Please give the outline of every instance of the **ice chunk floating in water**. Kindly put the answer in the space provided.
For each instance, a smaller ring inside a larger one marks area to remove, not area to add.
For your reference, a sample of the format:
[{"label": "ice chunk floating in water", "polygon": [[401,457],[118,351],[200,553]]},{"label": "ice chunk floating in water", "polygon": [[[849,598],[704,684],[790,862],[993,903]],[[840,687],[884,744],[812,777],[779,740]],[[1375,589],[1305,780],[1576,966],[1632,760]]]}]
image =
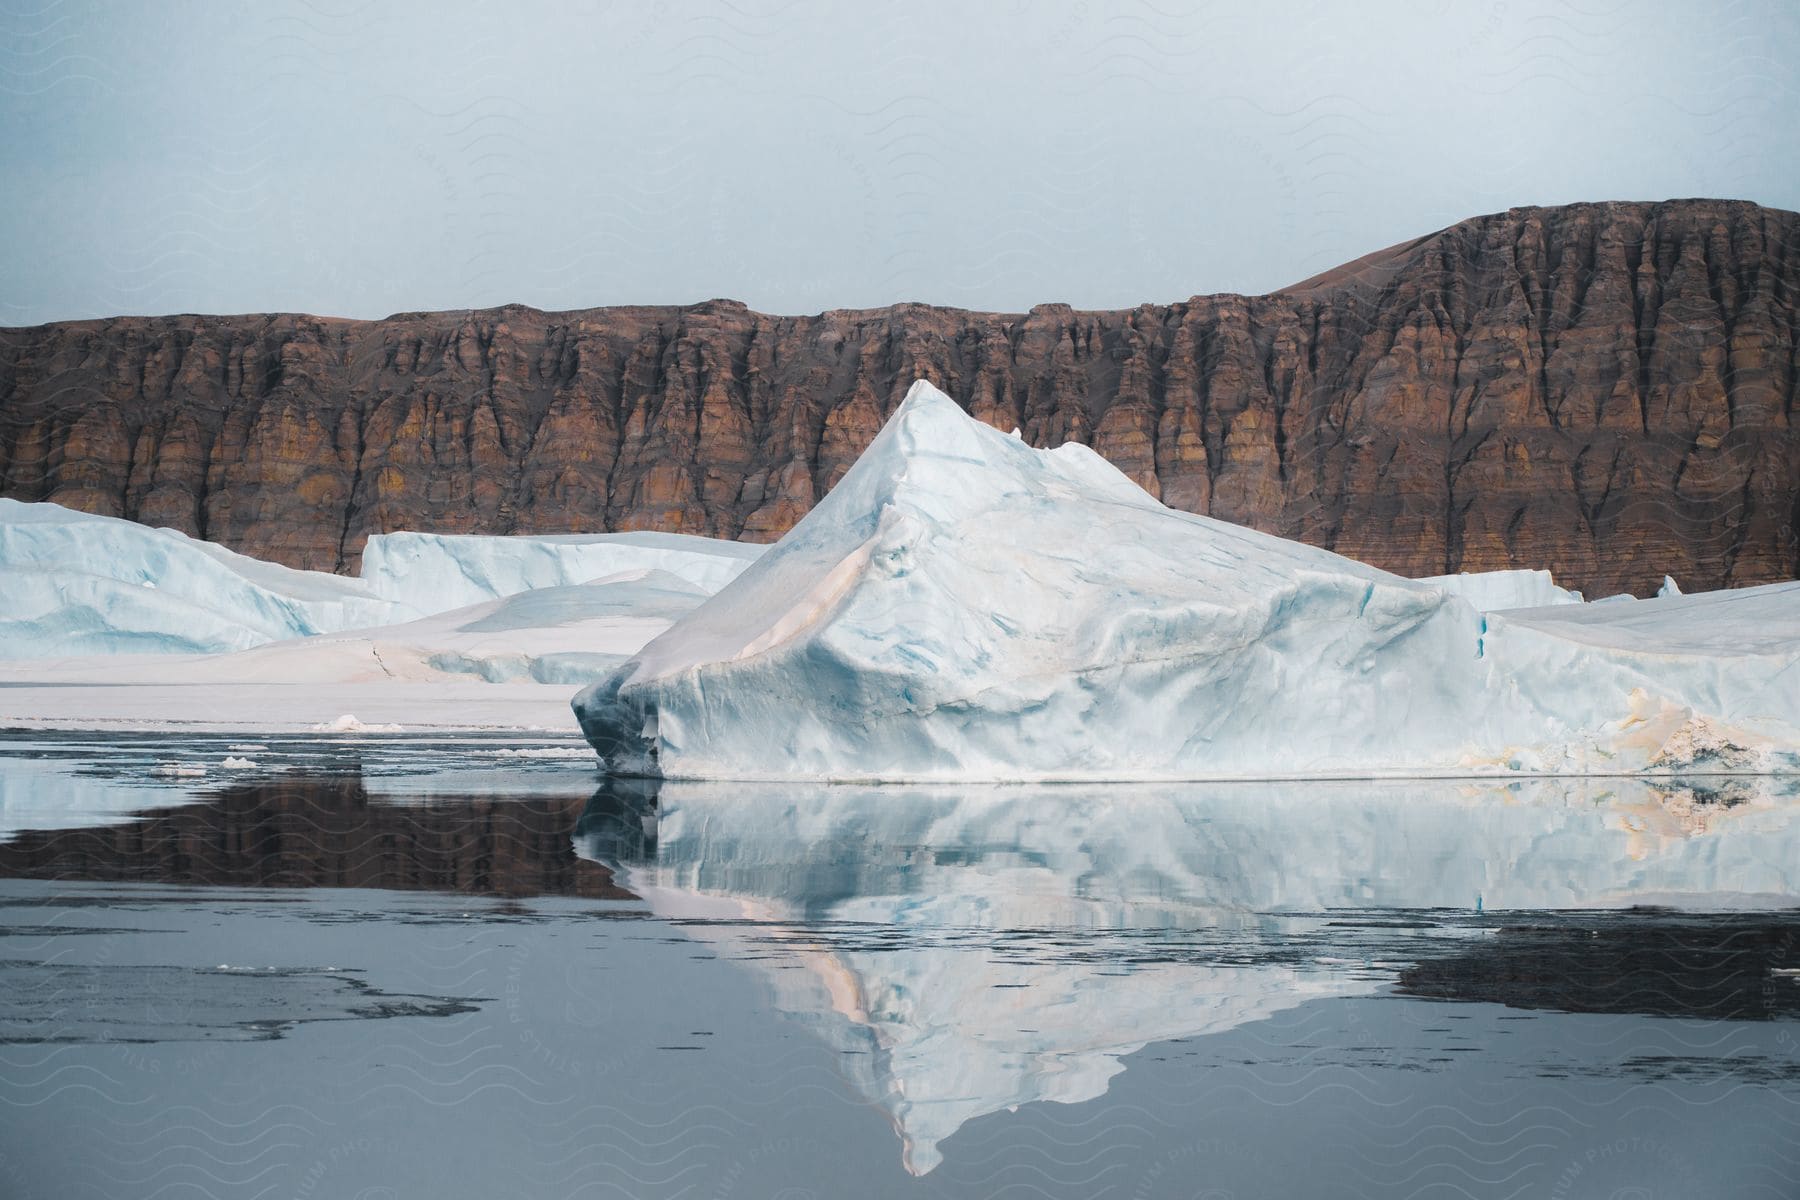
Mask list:
[{"label": "ice chunk floating in water", "polygon": [[763,557],[574,703],[587,737],[616,771],[701,779],[1129,779],[1481,772],[1779,771],[1800,767],[1800,583],[1689,597],[1486,613],[1442,584],[1407,580],[1310,546],[1165,507],[1091,450],[1075,444],[1040,451],[970,418],[944,393],[921,381],[837,487]]}]

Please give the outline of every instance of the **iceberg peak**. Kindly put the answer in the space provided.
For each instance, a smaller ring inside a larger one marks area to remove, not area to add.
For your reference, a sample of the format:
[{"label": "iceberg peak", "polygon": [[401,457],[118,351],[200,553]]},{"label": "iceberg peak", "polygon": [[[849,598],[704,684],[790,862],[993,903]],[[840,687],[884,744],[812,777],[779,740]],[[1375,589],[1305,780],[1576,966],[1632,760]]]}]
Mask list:
[{"label": "iceberg peak", "polygon": [[[1634,690],[1724,728],[1757,727],[1731,744],[1794,756],[1800,720],[1778,677],[1800,659],[1800,645],[1772,645],[1722,689],[1704,649],[1657,653],[1653,628],[1647,654],[1623,650],[1555,615],[1583,605],[1483,617],[1455,588],[1407,580],[1312,546],[1164,506],[1090,448],[1073,443],[1041,451],[968,415],[940,389],[919,380],[834,489],[754,564],[573,703],[586,735],[614,771],[690,778],[883,780],[1184,779],[1520,770],[1638,770],[1662,760],[1633,728]],[[1773,619],[1794,600],[1769,588],[1735,594]]]},{"label": "iceberg peak", "polygon": [[960,421],[971,420],[953,398],[928,380],[922,378],[917,380],[910,386],[892,417],[897,419],[919,413]]}]

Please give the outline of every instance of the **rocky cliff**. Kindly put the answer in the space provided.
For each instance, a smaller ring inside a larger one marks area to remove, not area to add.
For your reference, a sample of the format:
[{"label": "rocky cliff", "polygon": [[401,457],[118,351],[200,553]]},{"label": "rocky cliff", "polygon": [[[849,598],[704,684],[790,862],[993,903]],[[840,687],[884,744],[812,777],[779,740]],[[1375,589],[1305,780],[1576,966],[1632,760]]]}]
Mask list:
[{"label": "rocky cliff", "polygon": [[169,526],[300,567],[354,570],[366,534],[397,529],[515,533],[654,528],[766,541],[780,535],[838,479],[917,376],[931,379],[981,418],[1039,444],[1086,441],[1169,504],[1306,540],[1409,575],[1540,565],[1590,594],[1651,590],[1666,571],[1688,589],[1751,584],[1800,574],[1800,430],[1795,410],[1800,334],[1800,215],[1731,201],[1678,201],[1520,209],[1464,222],[1264,297],[1221,295],[1102,313],[1046,304],[1020,316],[910,305],[791,318],[755,313],[734,302],[545,313],[519,306],[352,321],[293,315],[135,317],[0,330],[0,493]]}]

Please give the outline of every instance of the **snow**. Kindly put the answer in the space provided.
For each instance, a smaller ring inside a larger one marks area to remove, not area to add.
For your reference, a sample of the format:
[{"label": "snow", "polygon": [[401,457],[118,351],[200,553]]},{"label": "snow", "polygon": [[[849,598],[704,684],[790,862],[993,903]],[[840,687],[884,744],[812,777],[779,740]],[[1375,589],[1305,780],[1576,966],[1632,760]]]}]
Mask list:
[{"label": "snow", "polygon": [[[856,1087],[893,1116],[911,1171],[931,1170],[941,1141],[979,1115],[1039,1100],[1075,1103],[1101,1094],[1125,1057],[1145,1044],[1228,1029],[1323,995],[1384,987],[1385,972],[1333,969],[1287,952],[1298,930],[1326,952],[1360,945],[1330,923],[1353,910],[1533,910],[1667,904],[1774,908],[1800,905],[1800,781],[1732,780],[1717,794],[1635,780],[1432,782],[1015,787],[896,787],[664,784],[656,800],[654,856],[625,864],[619,879],[662,917],[697,918],[684,932],[716,941],[749,969],[763,972],[779,1007],[843,1050]],[[1117,930],[1179,929],[1190,948],[1216,937],[1219,953],[1156,960],[1143,940],[1112,947]],[[587,816],[575,844],[583,856],[616,862]],[[1081,930],[1074,946],[1043,931]],[[906,932],[858,938],[858,929]]]},{"label": "snow", "polygon": [[221,652],[334,630],[385,623],[412,614],[355,580],[260,561],[169,529],[154,529],[127,521],[81,513],[54,505],[0,499],[0,561],[7,582],[0,592],[0,658],[80,654]]},{"label": "snow", "polygon": [[594,579],[636,572],[663,571],[710,595],[741,573],[768,547],[689,535],[643,532],[585,535],[517,536],[452,535],[400,532],[370,536],[363,553],[361,573],[363,582],[377,594],[425,614],[467,606],[530,590],[584,583]]},{"label": "snow", "polygon": [[921,381],[837,487],[763,557],[574,702],[585,734],[614,771],[680,778],[859,780],[1034,780],[1296,777],[1532,771],[1568,773],[1800,769],[1800,584],[1655,600],[1481,612],[1452,585],[1407,580],[1313,547],[1164,507],[1091,450],[1074,444],[1042,452],[968,417],[943,393]]}]

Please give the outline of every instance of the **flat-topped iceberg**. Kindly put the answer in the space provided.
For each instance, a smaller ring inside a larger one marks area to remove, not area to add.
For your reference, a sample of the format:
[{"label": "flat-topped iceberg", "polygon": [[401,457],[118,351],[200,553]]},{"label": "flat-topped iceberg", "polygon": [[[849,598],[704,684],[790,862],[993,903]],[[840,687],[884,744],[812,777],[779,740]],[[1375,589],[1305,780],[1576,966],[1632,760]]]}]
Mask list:
[{"label": "flat-topped iceberg", "polygon": [[1312,776],[1517,770],[1588,773],[1792,769],[1800,765],[1800,584],[1681,598],[1486,614],[1441,583],[1408,580],[1304,544],[1165,507],[1091,450],[1074,444],[1041,451],[969,417],[947,396],[921,380],[837,487],[765,555],[614,673],[576,697],[575,710],[590,741],[615,771],[689,778],[1053,780]]},{"label": "flat-topped iceberg", "polygon": [[[106,655],[227,653],[281,641],[402,624],[528,593],[581,588],[592,581],[654,576],[664,582],[645,589],[614,588],[603,598],[579,590],[541,598],[526,610],[555,616],[545,624],[566,625],[588,599],[612,613],[640,596],[660,618],[668,592],[709,596],[751,564],[767,547],[693,536],[650,533],[525,536],[446,535],[404,532],[370,537],[360,580],[263,561],[181,533],[47,504],[0,500],[0,660]],[[496,655],[529,656],[529,647],[495,648]]]},{"label": "flat-topped iceberg", "polygon": [[376,539],[364,580],[286,568],[166,529],[40,504],[0,501],[0,722],[84,726],[192,724],[242,730],[305,730],[357,713],[368,723],[414,728],[480,726],[564,729],[572,724],[567,698],[579,686],[602,677],[753,561],[764,547],[653,533],[533,538],[397,534]]},{"label": "flat-topped iceberg", "polygon": [[0,499],[0,566],[6,582],[0,590],[0,658],[133,653],[207,653],[237,650],[277,640],[408,619],[419,614],[355,580],[266,562],[168,529],[74,511],[57,505]]}]

